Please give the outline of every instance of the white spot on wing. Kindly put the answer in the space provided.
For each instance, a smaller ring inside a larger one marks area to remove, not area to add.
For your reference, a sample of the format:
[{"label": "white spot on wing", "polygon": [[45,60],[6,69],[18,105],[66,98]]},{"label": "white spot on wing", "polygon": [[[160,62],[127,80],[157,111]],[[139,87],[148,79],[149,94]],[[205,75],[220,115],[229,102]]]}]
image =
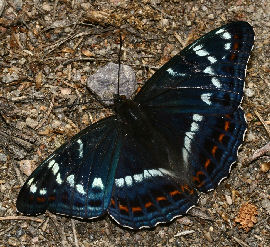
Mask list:
[{"label": "white spot on wing", "polygon": [[55,164],[55,160],[51,160],[49,163],[48,168],[50,168]]},{"label": "white spot on wing", "polygon": [[58,163],[55,162],[52,168],[52,171],[55,176],[57,174],[59,170],[59,166]]},{"label": "white spot on wing", "polygon": [[209,63],[213,64],[218,61],[216,59],[216,58],[212,56],[208,56],[207,59],[211,62]]},{"label": "white spot on wing", "polygon": [[182,150],[182,154],[185,165],[186,164],[188,163],[189,153],[191,149],[191,141],[193,138],[195,134],[199,129],[199,124],[195,122],[199,122],[203,120],[203,116],[198,114],[193,114],[193,120],[196,121],[191,123],[190,131],[189,131],[185,133],[184,144],[184,148]]},{"label": "white spot on wing", "polygon": [[159,168],[158,170],[163,174],[164,174],[174,177],[175,175],[170,171],[163,168]]},{"label": "white spot on wing", "polygon": [[44,188],[40,189],[39,195],[40,194],[41,195],[45,195],[47,192],[48,191]]},{"label": "white spot on wing", "polygon": [[37,186],[34,184],[33,183],[30,187],[30,191],[31,193],[35,193],[37,190]]},{"label": "white spot on wing", "polygon": [[142,182],[143,180],[143,174],[135,174],[133,177],[136,183],[137,182],[138,184],[138,182]]},{"label": "white spot on wing", "polygon": [[231,39],[231,34],[229,32],[225,32],[222,34],[222,38],[225,39]]},{"label": "white spot on wing", "polygon": [[197,45],[199,46],[195,46],[193,49],[193,51],[197,51],[202,49],[204,47],[201,45]]},{"label": "white spot on wing", "polygon": [[211,95],[211,93],[204,93],[206,94],[202,94],[201,96],[202,102],[203,100],[206,104],[211,105],[212,103],[210,99]]},{"label": "white spot on wing", "polygon": [[69,184],[72,188],[74,185],[74,175],[69,175],[67,178],[68,185]]},{"label": "white spot on wing", "polygon": [[144,170],[144,171],[143,175],[145,179],[151,177],[151,174],[147,171],[149,170]]},{"label": "white spot on wing", "polygon": [[184,147],[182,150],[183,159],[186,165],[188,162],[188,153],[186,149]]},{"label": "white spot on wing", "polygon": [[205,50],[201,49],[203,50],[199,50],[195,52],[198,56],[206,56],[210,54]]},{"label": "white spot on wing", "polygon": [[102,189],[103,191],[104,187],[104,186],[101,178],[99,177],[100,178],[96,178],[93,180],[92,187],[96,187]]},{"label": "white spot on wing", "polygon": [[199,129],[199,125],[195,122],[194,121],[191,125],[191,131],[193,132],[197,132]]},{"label": "white spot on wing", "polygon": [[58,184],[62,184],[63,181],[62,180],[60,176],[60,173],[58,173],[56,180],[56,181]]},{"label": "white spot on wing", "polygon": [[198,114],[194,114],[193,116],[193,120],[197,122],[202,121],[203,120],[203,116]]},{"label": "white spot on wing", "polygon": [[193,138],[194,134],[193,132],[186,132],[185,135],[186,135],[184,139],[184,145],[188,152],[189,150],[190,152],[191,146],[191,139]]},{"label": "white spot on wing", "polygon": [[224,32],[225,30],[226,29],[223,28],[219,29],[217,32],[216,30],[216,34],[219,34]]},{"label": "white spot on wing", "polygon": [[221,86],[221,84],[219,80],[215,77],[214,76],[211,80],[212,83],[215,87],[220,88]]},{"label": "white spot on wing", "polygon": [[86,193],[84,190],[83,185],[79,184],[77,184],[76,187],[76,189],[80,194],[85,195]]},{"label": "white spot on wing", "polygon": [[126,175],[125,180],[127,186],[131,186],[133,182],[133,181],[131,176],[127,176]]},{"label": "white spot on wing", "polygon": [[122,178],[117,178],[119,179],[115,179],[115,185],[118,187],[123,187],[125,182],[124,183],[124,179]]},{"label": "white spot on wing", "polygon": [[166,71],[172,76],[185,76],[186,74],[185,73],[181,73],[175,72],[172,68],[168,68]]},{"label": "white spot on wing", "polygon": [[226,50],[229,50],[231,47],[231,43],[226,43],[224,46],[225,51]]},{"label": "white spot on wing", "polygon": [[83,144],[80,138],[79,140],[78,138],[77,142],[79,145],[79,157],[82,158],[83,156]]},{"label": "white spot on wing", "polygon": [[162,174],[159,170],[153,169],[147,171],[151,174],[151,176],[155,177],[156,176],[162,176]]},{"label": "white spot on wing", "polygon": [[205,68],[203,72],[208,74],[215,75],[215,74],[211,66],[209,66]]},{"label": "white spot on wing", "polygon": [[34,179],[35,178],[32,178],[26,183],[30,186],[31,185]]}]

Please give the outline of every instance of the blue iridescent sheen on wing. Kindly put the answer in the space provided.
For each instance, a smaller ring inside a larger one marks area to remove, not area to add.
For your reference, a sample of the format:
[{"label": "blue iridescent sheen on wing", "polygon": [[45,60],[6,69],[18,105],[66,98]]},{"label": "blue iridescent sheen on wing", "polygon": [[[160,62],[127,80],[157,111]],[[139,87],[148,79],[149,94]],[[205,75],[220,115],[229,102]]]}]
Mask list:
[{"label": "blue iridescent sheen on wing", "polygon": [[68,142],[59,148],[42,163],[30,176],[20,191],[17,201],[17,209],[24,214],[33,215],[44,213],[47,210],[56,213],[73,216],[81,218],[92,218],[102,215],[108,207],[110,202],[112,188],[114,183],[114,176],[118,161],[121,143],[116,130],[116,120],[112,117],[100,121],[90,126],[75,136]]}]

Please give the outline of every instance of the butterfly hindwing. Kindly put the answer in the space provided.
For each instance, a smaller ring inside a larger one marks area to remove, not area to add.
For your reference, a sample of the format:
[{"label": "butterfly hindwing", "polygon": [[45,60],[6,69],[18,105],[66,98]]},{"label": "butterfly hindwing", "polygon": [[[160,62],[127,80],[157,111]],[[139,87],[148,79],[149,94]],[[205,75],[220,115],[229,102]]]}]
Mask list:
[{"label": "butterfly hindwing", "polygon": [[178,177],[172,170],[168,170],[168,165],[158,162],[158,156],[156,158],[149,154],[147,146],[140,143],[134,138],[128,136],[124,139],[120,154],[119,163],[115,178],[115,185],[113,190],[111,204],[108,210],[109,214],[119,223],[124,226],[135,229],[146,227],[152,227],[161,222],[169,222],[174,218],[187,212],[197,201],[197,194],[195,190],[191,188],[187,181]]},{"label": "butterfly hindwing", "polygon": [[50,156],[33,172],[24,185],[19,194],[17,201],[17,209],[24,214],[33,215],[44,213],[47,210],[56,213],[83,218],[91,218],[96,217],[104,213],[110,202],[111,194],[114,181],[114,174],[117,166],[120,146],[120,139],[116,130],[116,122],[114,118],[110,117],[94,124],[82,131],[65,144],[58,149]]},{"label": "butterfly hindwing", "polygon": [[203,119],[200,131],[194,139],[195,141],[191,142],[190,151],[186,153],[186,158],[192,168],[193,172],[192,179],[195,186],[199,191],[206,192],[215,188],[216,188],[221,181],[228,176],[232,165],[237,160],[237,152],[239,147],[243,141],[243,137],[247,126],[245,120],[243,112],[241,108],[240,108],[233,113],[222,116],[208,116]]}]

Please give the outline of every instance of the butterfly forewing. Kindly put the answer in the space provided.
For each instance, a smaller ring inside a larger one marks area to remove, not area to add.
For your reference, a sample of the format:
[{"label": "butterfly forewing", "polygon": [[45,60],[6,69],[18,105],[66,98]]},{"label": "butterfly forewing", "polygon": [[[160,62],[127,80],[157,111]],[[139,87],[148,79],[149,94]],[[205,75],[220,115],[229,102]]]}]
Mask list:
[{"label": "butterfly forewing", "polygon": [[210,32],[190,45],[174,57],[152,76],[134,99],[149,108],[163,108],[164,111],[168,111],[188,113],[188,112],[205,113],[217,112],[226,114],[237,109],[242,98],[246,65],[254,42],[254,33],[252,27],[246,22],[233,22]]},{"label": "butterfly forewing", "polygon": [[110,202],[111,193],[114,180],[114,176],[118,161],[120,147],[121,145],[116,126],[116,120],[111,117],[98,122],[90,126],[78,134],[67,143],[62,146],[58,149],[36,169],[26,182],[19,194],[17,201],[17,209],[25,214],[32,215],[43,213],[47,210],[56,213],[83,218],[91,218],[96,217],[104,213]]}]

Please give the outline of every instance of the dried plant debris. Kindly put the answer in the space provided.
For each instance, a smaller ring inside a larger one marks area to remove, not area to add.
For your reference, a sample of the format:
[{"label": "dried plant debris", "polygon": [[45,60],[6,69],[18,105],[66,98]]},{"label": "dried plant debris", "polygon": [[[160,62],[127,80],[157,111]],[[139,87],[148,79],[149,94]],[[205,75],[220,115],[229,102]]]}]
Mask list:
[{"label": "dried plant debris", "polygon": [[247,232],[251,230],[255,223],[257,223],[256,215],[258,215],[257,208],[256,206],[248,202],[247,202],[243,204],[239,210],[237,217],[235,218],[235,222],[238,223],[240,223],[240,228],[244,229]]},{"label": "dried plant debris", "polygon": [[3,11],[5,7],[6,2],[4,1],[6,0],[0,0],[0,16],[1,16]]}]

